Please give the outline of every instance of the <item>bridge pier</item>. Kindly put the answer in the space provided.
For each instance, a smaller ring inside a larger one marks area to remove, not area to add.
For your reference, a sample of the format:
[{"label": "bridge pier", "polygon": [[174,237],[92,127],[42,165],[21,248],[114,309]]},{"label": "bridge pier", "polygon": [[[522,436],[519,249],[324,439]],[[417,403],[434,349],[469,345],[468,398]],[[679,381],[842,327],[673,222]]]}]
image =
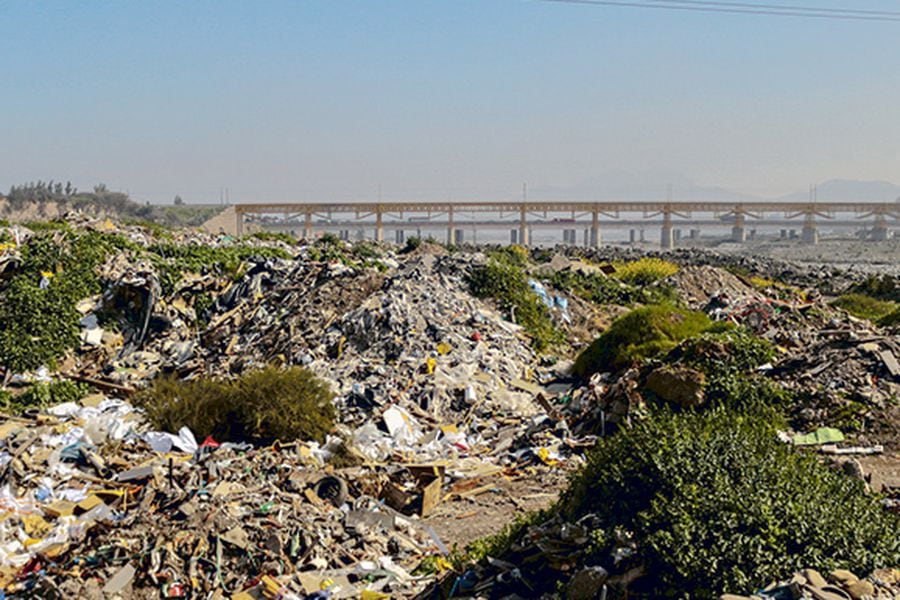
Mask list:
[{"label": "bridge pier", "polygon": [[453,214],[453,208],[451,205],[448,209],[448,218],[447,241],[447,245],[453,245],[455,242],[455,230]]},{"label": "bridge pier", "polygon": [[746,233],[744,226],[739,226],[735,225],[737,226],[732,227],[732,233],[731,237],[732,241],[737,243],[741,243],[745,242],[747,238]]},{"label": "bridge pier", "polygon": [[308,209],[305,214],[304,227],[304,240],[311,240],[313,236],[312,223],[312,212]]},{"label": "bridge pier", "polygon": [[529,228],[528,227],[527,218],[526,205],[522,203],[520,210],[519,240],[518,244],[525,247],[529,246],[530,242]]},{"label": "bridge pier", "polygon": [[595,207],[592,212],[592,217],[591,224],[589,245],[593,248],[599,248],[601,244],[601,236],[599,222],[599,210]]},{"label": "bridge pier", "polygon": [[660,244],[661,248],[665,250],[672,249],[674,246],[674,236],[673,229],[671,225],[663,225],[661,229],[661,240]]},{"label": "bridge pier", "polygon": [[875,221],[871,236],[873,241],[886,241],[889,237],[889,231],[886,218],[884,212],[878,212],[875,216]]},{"label": "bridge pier", "polygon": [[376,208],[375,242],[382,242],[384,234],[383,223],[383,216],[382,211],[380,206]]}]

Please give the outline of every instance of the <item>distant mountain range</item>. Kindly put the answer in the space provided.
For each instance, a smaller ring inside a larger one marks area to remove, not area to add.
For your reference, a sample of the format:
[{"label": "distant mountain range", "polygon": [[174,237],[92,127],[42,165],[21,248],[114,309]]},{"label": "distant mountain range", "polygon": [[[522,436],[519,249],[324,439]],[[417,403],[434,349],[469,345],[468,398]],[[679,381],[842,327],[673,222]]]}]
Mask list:
[{"label": "distant mountain range", "polygon": [[[528,199],[537,200],[658,201],[667,199],[670,185],[672,201],[726,201],[743,202],[774,200],[797,202],[809,200],[809,190],[794,193],[775,198],[764,197],[735,191],[720,187],[699,185],[682,176],[672,175],[662,176],[658,173],[635,174],[613,173],[608,176],[593,178],[572,186],[540,186],[528,190]],[[885,202],[900,201],[900,185],[884,181],[869,181],[834,179],[817,186],[817,198],[819,202],[840,202],[844,201]],[[670,184],[646,183],[650,182],[669,181]]]}]

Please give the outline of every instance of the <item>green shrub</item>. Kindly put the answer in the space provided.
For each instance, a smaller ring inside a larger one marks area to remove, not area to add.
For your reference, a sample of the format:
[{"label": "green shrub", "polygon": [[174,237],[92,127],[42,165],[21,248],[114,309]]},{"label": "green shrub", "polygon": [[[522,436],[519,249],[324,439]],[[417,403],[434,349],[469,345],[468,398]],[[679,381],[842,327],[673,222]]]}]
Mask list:
[{"label": "green shrub", "polygon": [[259,231],[251,234],[249,237],[257,240],[268,242],[275,242],[279,241],[289,245],[294,245],[297,243],[297,239],[293,236],[285,232]]},{"label": "green shrub", "polygon": [[896,302],[900,302],[900,276],[882,275],[884,276],[870,276],[866,280],[851,287],[849,293],[862,294],[879,300]]},{"label": "green shrub", "polygon": [[[100,282],[95,270],[111,254],[125,249],[129,243],[122,236],[65,228],[40,230],[22,249],[22,266],[3,291],[0,301],[0,363],[15,371],[31,370],[44,365],[50,366],[78,343],[80,314],[74,309],[78,301],[100,291]],[[39,287],[44,273],[48,274],[48,284],[44,290]]]},{"label": "green shrub", "polygon": [[676,296],[672,286],[657,285],[638,287],[626,283],[616,278],[600,273],[589,273],[566,270],[554,273],[549,282],[556,288],[575,294],[584,299],[599,305],[613,304],[624,305],[643,304],[674,303]]},{"label": "green shrub", "polygon": [[311,371],[301,367],[282,369],[268,367],[262,370],[252,371],[235,380],[200,379],[181,381],[170,378],[160,378],[135,397],[135,402],[144,409],[152,425],[161,430],[174,432],[186,425],[199,437],[212,435],[219,441],[250,441],[267,444],[275,440],[290,441],[297,439],[324,441],[326,434],[332,429],[335,416],[332,394],[327,385],[313,375]]},{"label": "green shrub", "polygon": [[604,332],[576,359],[575,373],[585,378],[598,371],[619,369],[633,363],[671,350],[681,341],[707,331],[713,331],[721,326],[712,323],[705,314],[665,304],[640,307],[616,319],[609,328]]},{"label": "green shrub", "polygon": [[900,308],[897,308],[892,312],[884,316],[878,320],[878,325],[885,327],[893,327],[900,326]]},{"label": "green shrub", "polygon": [[649,285],[674,274],[680,269],[676,264],[662,259],[649,257],[630,262],[614,264],[616,270],[614,274],[615,277],[627,283],[637,286],[644,286]]},{"label": "green shrub", "polygon": [[0,392],[0,410],[9,414],[17,414],[27,409],[36,408],[44,408],[68,402],[77,402],[91,392],[91,388],[88,384],[74,382],[66,380],[60,380],[47,383],[35,383],[22,393],[17,395],[4,391]]},{"label": "green shrub", "polygon": [[422,243],[422,239],[416,236],[412,236],[408,238],[407,237],[405,245],[401,252],[405,253],[409,253],[414,251],[420,247]]},{"label": "green shrub", "polygon": [[[840,567],[868,573],[872,568],[895,565],[900,558],[900,519],[882,510],[876,497],[866,494],[861,482],[824,467],[814,456],[800,453],[777,440],[773,426],[760,418],[719,410],[701,413],[660,413],[600,442],[590,454],[585,468],[573,478],[561,501],[564,510],[571,518],[596,512],[603,532],[623,528],[634,533],[639,545],[637,551],[650,576],[642,583],[652,597],[714,598],[721,592],[751,590],[806,566],[826,571]],[[597,536],[596,557],[602,565],[611,549],[610,536]]]},{"label": "green shrub", "polygon": [[832,306],[845,310],[856,317],[876,321],[885,317],[898,308],[895,302],[877,299],[872,297],[857,293],[852,293],[843,295],[831,303]]},{"label": "green shrub", "polygon": [[468,281],[472,294],[480,298],[493,298],[498,304],[500,309],[508,313],[511,319],[520,324],[531,337],[534,346],[537,350],[542,351],[563,340],[563,336],[554,325],[548,308],[533,291],[528,283],[528,277],[524,269],[527,262],[527,255],[523,249],[513,246],[492,255],[486,264],[475,267],[469,275]]},{"label": "green shrub", "polygon": [[754,335],[746,329],[729,326],[729,330],[712,333],[706,333],[687,339],[678,345],[667,358],[671,360],[678,360],[711,376],[717,373],[738,374],[749,372],[774,359],[775,355],[775,348],[769,341]]}]

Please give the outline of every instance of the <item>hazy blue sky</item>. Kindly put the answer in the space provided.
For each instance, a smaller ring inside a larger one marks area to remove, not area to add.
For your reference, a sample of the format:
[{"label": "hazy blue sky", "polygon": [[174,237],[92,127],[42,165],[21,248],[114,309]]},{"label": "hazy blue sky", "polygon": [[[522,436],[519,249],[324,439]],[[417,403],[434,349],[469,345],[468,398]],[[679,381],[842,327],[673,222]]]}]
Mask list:
[{"label": "hazy blue sky", "polygon": [[[593,178],[638,176],[664,189],[665,180],[686,180],[771,196],[805,189],[810,182],[836,178],[900,180],[900,23],[804,20],[565,5],[525,0],[369,0],[130,2],[44,2],[0,1],[0,188],[33,179],[70,179],[83,188],[101,180],[142,200],[169,203],[176,193],[191,202],[218,201],[220,187],[228,186],[232,201],[374,199],[381,184],[384,199],[418,197],[432,199],[517,196],[523,185],[568,187]],[[897,0],[806,0],[820,6],[900,10]]]}]

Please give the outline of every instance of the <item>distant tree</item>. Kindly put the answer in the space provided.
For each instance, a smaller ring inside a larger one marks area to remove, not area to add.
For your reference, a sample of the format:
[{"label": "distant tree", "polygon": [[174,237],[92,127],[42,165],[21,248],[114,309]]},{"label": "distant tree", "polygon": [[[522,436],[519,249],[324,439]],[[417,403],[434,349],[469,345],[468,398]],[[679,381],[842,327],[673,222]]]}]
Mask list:
[{"label": "distant tree", "polygon": [[184,204],[184,202],[180,195],[176,195],[174,199],[174,205],[179,206],[185,205]]}]

